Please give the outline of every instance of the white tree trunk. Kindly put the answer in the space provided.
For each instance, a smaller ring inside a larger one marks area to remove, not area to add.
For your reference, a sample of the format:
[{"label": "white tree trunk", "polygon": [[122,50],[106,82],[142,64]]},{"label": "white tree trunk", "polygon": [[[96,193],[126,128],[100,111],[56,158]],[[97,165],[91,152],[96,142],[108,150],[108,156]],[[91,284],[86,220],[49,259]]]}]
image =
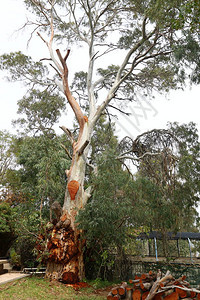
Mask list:
[{"label": "white tree trunk", "polygon": [[[47,268],[46,277],[53,279],[60,280],[67,283],[74,283],[83,279],[84,277],[83,247],[84,243],[80,238],[80,231],[77,227],[75,221],[78,211],[84,207],[90,195],[87,191],[84,190],[84,184],[86,164],[86,159],[89,148],[89,142],[91,138],[92,128],[87,119],[84,126],[82,135],[79,141],[73,144],[73,155],[70,170],[67,170],[68,180],[65,196],[64,204],[61,218],[55,226],[52,233],[47,246],[49,253]],[[70,189],[71,185],[75,190],[72,194]]]}]

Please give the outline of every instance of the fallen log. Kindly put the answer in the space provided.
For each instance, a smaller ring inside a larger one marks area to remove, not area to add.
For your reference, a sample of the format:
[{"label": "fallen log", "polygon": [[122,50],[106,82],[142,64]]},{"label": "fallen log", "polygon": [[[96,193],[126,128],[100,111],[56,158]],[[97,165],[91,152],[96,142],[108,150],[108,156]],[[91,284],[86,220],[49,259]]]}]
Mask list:
[{"label": "fallen log", "polygon": [[161,271],[159,270],[157,274],[157,279],[154,283],[146,299],[146,300],[150,300],[155,296],[157,291],[159,287],[159,285],[161,278]]},{"label": "fallen log", "polygon": [[115,287],[111,289],[111,292],[113,296],[116,295],[118,295],[118,287]]},{"label": "fallen log", "polygon": [[107,297],[107,300],[118,299],[124,299],[126,296],[126,292],[127,282],[123,282],[120,286],[115,287],[111,289],[111,291]]},{"label": "fallen log", "polygon": [[122,297],[120,298],[123,299],[126,297],[126,290],[127,284],[128,283],[124,282],[122,284],[118,289],[118,295]]},{"label": "fallen log", "polygon": [[197,298],[199,294],[199,298],[200,297],[199,293],[200,295],[200,290],[199,290],[195,288],[190,288],[178,285],[172,285],[174,286],[169,286],[171,287],[167,286],[163,287],[162,290],[168,290],[170,288],[175,288],[173,289],[178,288],[185,291],[192,292],[190,291],[197,293],[197,295],[198,293]]},{"label": "fallen log", "polygon": [[110,292],[107,297],[107,300],[120,300],[121,299],[119,295],[112,295],[112,293]]},{"label": "fallen log", "polygon": [[174,292],[173,292],[165,297],[164,299],[167,300],[178,300],[179,299],[179,295],[176,291]]},{"label": "fallen log", "polygon": [[133,292],[132,297],[133,300],[141,300],[141,291],[139,289],[135,289]]},{"label": "fallen log", "polygon": [[124,282],[119,286],[113,288],[107,297],[107,300],[119,299],[132,300],[200,300],[200,290],[193,288],[191,288],[189,283],[185,280],[187,276],[181,276],[180,278],[176,279],[171,275],[169,271],[162,277],[160,269],[157,274],[152,272],[142,274],[141,276],[135,276],[135,280],[129,280],[130,285],[128,286],[126,282]]},{"label": "fallen log", "polygon": [[160,294],[156,294],[153,299],[156,300],[163,300],[162,294],[163,295],[162,293],[158,293]]}]

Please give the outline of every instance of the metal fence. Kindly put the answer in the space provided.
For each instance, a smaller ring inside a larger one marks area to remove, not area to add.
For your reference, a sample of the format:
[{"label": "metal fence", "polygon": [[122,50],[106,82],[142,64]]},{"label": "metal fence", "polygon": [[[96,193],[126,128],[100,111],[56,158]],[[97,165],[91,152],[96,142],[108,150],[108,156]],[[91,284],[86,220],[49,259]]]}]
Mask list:
[{"label": "metal fence", "polygon": [[200,288],[200,265],[198,264],[179,263],[167,262],[152,262],[134,261],[130,258],[126,258],[126,261],[121,261],[117,259],[116,259],[113,270],[113,279],[120,280],[128,281],[129,279],[133,279],[136,275],[140,275],[147,272],[152,271],[156,271],[156,273],[159,269],[163,272],[161,273],[166,273],[168,269],[174,277],[177,278],[181,277],[182,275],[186,275],[186,279],[190,284],[193,287]]}]

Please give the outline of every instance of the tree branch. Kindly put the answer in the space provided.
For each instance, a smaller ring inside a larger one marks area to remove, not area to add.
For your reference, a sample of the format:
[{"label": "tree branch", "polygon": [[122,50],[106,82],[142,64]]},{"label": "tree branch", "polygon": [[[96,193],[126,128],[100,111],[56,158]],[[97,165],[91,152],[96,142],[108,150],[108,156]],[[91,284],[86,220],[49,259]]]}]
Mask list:
[{"label": "tree branch", "polygon": [[143,21],[142,27],[142,31],[143,39],[146,39],[146,22],[147,18],[146,15]]},{"label": "tree branch", "polygon": [[[149,152],[145,152],[142,156],[138,157],[134,157],[125,155],[122,155],[115,158],[118,159],[129,159],[138,161],[142,159],[146,156],[154,156],[161,155],[161,152],[155,153]],[[129,153],[133,152],[131,150],[130,149]]]},{"label": "tree branch", "polygon": [[130,116],[131,114],[132,113],[128,113],[110,104],[107,106],[110,107],[116,110],[117,110],[121,113],[125,115]]},{"label": "tree branch", "polygon": [[81,156],[83,153],[86,147],[88,146],[89,142],[87,139],[85,142],[78,151],[78,156]]},{"label": "tree branch", "polygon": [[61,146],[65,151],[70,159],[72,160],[72,157],[69,152],[67,148],[62,144],[61,145]]},{"label": "tree branch", "polygon": [[60,126],[60,127],[66,134],[70,139],[72,145],[74,143],[75,141],[75,140],[73,136],[73,135],[69,129],[64,126]]},{"label": "tree branch", "polygon": [[122,77],[122,73],[127,65],[132,54],[138,50],[145,42],[151,38],[156,31],[156,27],[144,40],[143,36],[140,41],[131,49],[129,50],[122,63],[119,69],[114,82],[108,93],[106,98],[104,102],[99,106],[95,115],[93,119],[94,124],[98,119],[105,108],[111,100],[115,95],[116,92],[123,81],[131,74],[133,70],[135,65],[134,64],[135,60],[133,61],[131,69]]},{"label": "tree branch", "polygon": [[65,54],[64,59],[62,56],[59,49],[57,49],[56,52],[60,61],[62,65],[62,78],[64,89],[64,93],[72,109],[73,110],[80,127],[78,142],[80,141],[82,135],[85,122],[84,116],[80,107],[78,103],[72,95],[69,88],[68,81],[68,68],[66,62],[70,52],[70,50],[68,50],[66,56]]}]

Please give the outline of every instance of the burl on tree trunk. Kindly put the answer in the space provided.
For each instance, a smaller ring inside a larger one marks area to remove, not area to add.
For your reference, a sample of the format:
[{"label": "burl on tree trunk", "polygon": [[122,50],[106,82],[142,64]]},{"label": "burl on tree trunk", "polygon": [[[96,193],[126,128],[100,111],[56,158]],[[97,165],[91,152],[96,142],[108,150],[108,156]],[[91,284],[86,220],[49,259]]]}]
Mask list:
[{"label": "burl on tree trunk", "polygon": [[47,246],[49,253],[46,273],[46,277],[53,279],[59,280],[65,283],[75,283],[81,280],[84,273],[83,266],[83,258],[82,251],[83,243],[80,239],[80,234],[76,230],[72,229],[70,220],[67,218],[67,214],[64,214],[60,219],[60,220],[55,226],[53,230],[50,238],[47,244]]}]

